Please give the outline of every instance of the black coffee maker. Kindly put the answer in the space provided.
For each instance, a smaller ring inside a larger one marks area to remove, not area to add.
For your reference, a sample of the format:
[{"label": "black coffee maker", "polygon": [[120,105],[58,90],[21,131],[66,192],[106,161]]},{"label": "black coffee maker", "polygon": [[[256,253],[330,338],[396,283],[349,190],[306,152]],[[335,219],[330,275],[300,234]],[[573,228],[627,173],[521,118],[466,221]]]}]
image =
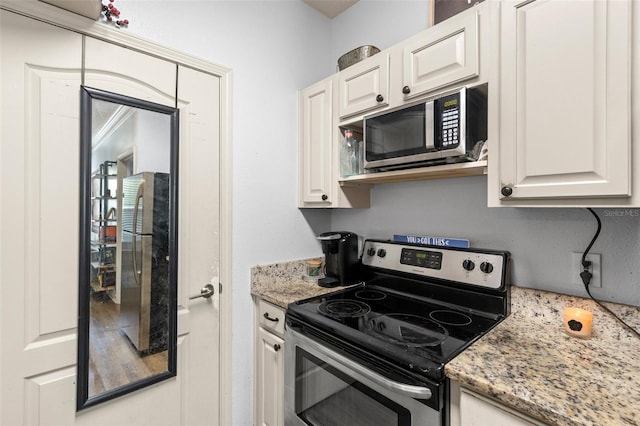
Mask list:
[{"label": "black coffee maker", "polygon": [[323,287],[334,287],[340,285],[346,285],[353,284],[359,281],[360,271],[360,264],[358,256],[358,236],[350,232],[339,231],[322,233],[317,239],[321,241],[323,252],[325,256],[325,278],[321,278],[317,284]]}]

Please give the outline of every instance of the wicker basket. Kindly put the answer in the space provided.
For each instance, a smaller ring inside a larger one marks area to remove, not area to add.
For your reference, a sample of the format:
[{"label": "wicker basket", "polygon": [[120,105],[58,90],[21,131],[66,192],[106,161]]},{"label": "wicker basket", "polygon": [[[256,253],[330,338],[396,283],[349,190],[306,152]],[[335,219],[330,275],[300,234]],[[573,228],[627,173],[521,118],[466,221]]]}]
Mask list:
[{"label": "wicker basket", "polygon": [[338,60],[338,67],[340,71],[373,55],[381,51],[380,49],[374,46],[369,45],[365,45],[352,50],[341,56]]}]

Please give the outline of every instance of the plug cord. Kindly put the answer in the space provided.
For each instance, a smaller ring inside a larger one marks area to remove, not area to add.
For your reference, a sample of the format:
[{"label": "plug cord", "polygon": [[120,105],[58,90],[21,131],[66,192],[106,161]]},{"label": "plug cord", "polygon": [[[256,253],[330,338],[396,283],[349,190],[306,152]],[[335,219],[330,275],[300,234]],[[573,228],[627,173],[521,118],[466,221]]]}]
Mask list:
[{"label": "plug cord", "polygon": [[581,263],[583,271],[579,274],[585,287],[586,292],[593,301],[612,316],[637,337],[640,338],[640,333],[635,329],[620,318],[615,313],[605,306],[598,300],[593,297],[589,287],[592,276],[593,276],[589,269],[591,262],[586,260],[587,254],[599,236],[602,226],[601,221],[597,214],[590,208],[586,208],[595,218],[597,222],[597,229],[591,241],[583,253]]}]

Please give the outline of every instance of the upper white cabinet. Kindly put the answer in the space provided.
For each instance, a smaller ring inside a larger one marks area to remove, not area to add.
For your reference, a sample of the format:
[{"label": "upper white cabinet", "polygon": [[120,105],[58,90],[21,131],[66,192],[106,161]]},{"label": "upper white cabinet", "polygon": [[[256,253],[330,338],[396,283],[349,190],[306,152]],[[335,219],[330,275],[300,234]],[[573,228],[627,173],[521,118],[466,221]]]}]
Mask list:
[{"label": "upper white cabinet", "polygon": [[407,100],[463,80],[478,76],[480,71],[479,64],[479,12],[477,7],[450,19],[439,24],[415,37],[403,45],[402,54],[402,75],[401,92]]},{"label": "upper white cabinet", "polygon": [[338,116],[341,122],[357,122],[362,120],[365,115],[374,111],[399,107],[406,103],[438,94],[457,84],[466,84],[473,85],[485,83],[488,77],[488,62],[483,58],[488,58],[491,47],[491,28],[493,16],[497,14],[498,6],[495,2],[484,2],[442,22],[369,58],[351,66],[337,74],[337,94],[339,102]]},{"label": "upper white cabinet", "polygon": [[489,128],[490,152],[490,174],[489,205],[547,205],[551,206],[576,205],[639,205],[632,198],[632,78],[632,2],[615,0],[569,2],[543,0],[509,1],[501,2],[500,27],[500,48],[493,80],[499,92],[489,107],[493,112]]},{"label": "upper white cabinet", "polygon": [[342,72],[338,75],[339,117],[343,118],[348,116],[383,107],[388,105],[389,77],[389,53],[385,51],[373,56],[369,60],[355,64]]},{"label": "upper white cabinet", "polygon": [[314,203],[329,204],[333,201],[332,192],[332,167],[331,163],[332,153],[332,120],[331,116],[332,108],[332,82],[329,78],[299,92],[299,101],[299,203],[301,207],[305,205]]},{"label": "upper white cabinet", "polygon": [[299,106],[298,187],[298,207],[331,208],[368,207],[370,203],[369,186],[343,187],[339,185],[339,144],[342,136],[337,125],[337,108],[333,92],[335,84],[335,77],[331,77],[300,91],[299,96]]}]

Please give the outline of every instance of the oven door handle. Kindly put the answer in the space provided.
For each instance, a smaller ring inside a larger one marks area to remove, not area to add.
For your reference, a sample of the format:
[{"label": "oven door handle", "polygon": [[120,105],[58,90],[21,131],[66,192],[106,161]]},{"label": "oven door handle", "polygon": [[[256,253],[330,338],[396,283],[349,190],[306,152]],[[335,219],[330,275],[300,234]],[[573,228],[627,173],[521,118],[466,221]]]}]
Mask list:
[{"label": "oven door handle", "polygon": [[412,398],[421,399],[429,399],[432,397],[432,393],[431,389],[425,387],[403,384],[389,379],[341,355],[334,353],[326,354],[335,361],[345,366],[349,369],[365,377],[374,382],[378,385],[388,390],[399,393]]},{"label": "oven door handle", "polygon": [[389,379],[359,364],[348,358],[333,351],[327,350],[326,348],[315,341],[307,338],[292,330],[289,331],[295,335],[298,340],[304,341],[304,345],[312,346],[318,352],[329,358],[339,366],[341,366],[370,380],[379,386],[386,389],[412,398],[429,400],[432,396],[432,390],[426,387],[403,384]]}]

